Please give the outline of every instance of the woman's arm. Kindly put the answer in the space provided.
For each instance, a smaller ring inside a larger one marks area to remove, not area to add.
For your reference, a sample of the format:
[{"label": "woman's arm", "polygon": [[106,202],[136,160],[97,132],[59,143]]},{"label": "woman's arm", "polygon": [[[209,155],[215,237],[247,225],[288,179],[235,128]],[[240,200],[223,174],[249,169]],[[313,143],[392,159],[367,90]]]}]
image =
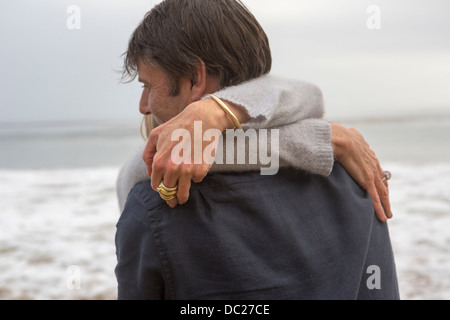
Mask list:
[{"label": "woman's arm", "polygon": [[[383,178],[377,158],[368,160],[362,156],[368,154],[368,145],[352,143],[351,139],[357,139],[343,129],[321,119],[324,112],[322,94],[318,88],[308,83],[266,76],[215,93],[218,97],[223,99],[237,116],[245,128],[272,128],[280,126],[293,126],[287,132],[280,148],[281,158],[290,159],[291,165],[297,168],[325,175],[330,173],[334,163],[334,157],[338,151],[341,158],[346,155],[354,160],[345,162],[344,166],[351,174],[372,196],[378,218],[383,221],[383,217],[391,217],[390,208],[386,199],[387,185],[377,182]],[[209,129],[218,129],[222,131],[233,127],[233,123],[213,99],[206,99],[192,104],[176,117],[152,131],[142,157],[147,165],[147,172],[152,178],[152,186],[155,191],[162,179],[170,185],[179,185],[177,198],[167,202],[172,207],[187,202],[191,181],[198,182],[202,181],[212,167],[208,164],[174,165],[171,159],[171,152],[179,142],[171,140],[171,133],[175,130],[182,128],[194,135],[193,123],[201,120],[203,132]],[[328,145],[326,162],[312,161],[305,161],[305,154],[317,155],[317,145]],[[328,128],[328,134],[323,135],[323,130],[316,130],[316,128]],[[312,126],[306,120],[317,119],[318,121]]]},{"label": "woman's arm", "polygon": [[244,129],[249,129],[272,128],[294,123],[298,122],[305,119],[322,119],[325,111],[322,92],[318,87],[313,84],[303,81],[273,76],[274,75],[267,75],[243,83],[237,86],[229,87],[214,93],[218,97],[231,104],[235,107],[239,107],[245,110],[249,117],[243,121],[243,125]]},{"label": "woman's arm", "polygon": [[[268,75],[243,83],[238,86],[230,87],[215,93],[216,96],[226,101],[228,105],[237,109],[244,121],[243,128],[248,129],[275,128],[279,130],[280,136],[278,148],[281,163],[309,172],[326,176],[330,174],[334,163],[333,150],[331,144],[331,131],[330,124],[323,119],[324,111],[323,95],[319,87],[307,82]],[[213,171],[220,171],[220,167],[225,167],[224,171],[235,170],[241,171],[238,167],[226,166],[214,166]],[[253,166],[241,166],[245,169]],[[258,166],[252,167],[259,170]],[[247,116],[243,118],[242,113]]]},{"label": "woman's arm", "polygon": [[[235,86],[226,88],[215,93],[217,97],[223,99],[242,124],[244,129],[276,128],[285,127],[281,131],[282,135],[280,149],[281,160],[286,159],[292,167],[327,176],[331,172],[334,162],[329,123],[323,119],[324,109],[322,92],[317,86],[303,81],[288,79],[267,75]],[[193,130],[193,123],[201,120],[203,133],[209,129],[218,129],[222,131],[233,128],[233,124],[216,102],[206,96],[203,100],[195,102],[189,106],[179,115],[167,123],[152,131],[148,147],[144,152],[144,159],[147,164],[148,175],[152,175],[155,188],[159,187],[155,183],[164,176],[162,171],[158,169],[160,163],[156,163],[156,174],[152,173],[155,165],[153,157],[157,150],[164,150],[171,151],[176,143],[168,141],[172,132],[180,128],[189,132],[192,138],[195,134]],[[194,181],[201,181],[211,167],[195,165],[193,175]],[[162,167],[169,161],[170,151],[156,160],[162,160]],[[167,140],[157,148],[156,143],[162,135]],[[304,121],[310,119],[316,119],[321,121]]]}]

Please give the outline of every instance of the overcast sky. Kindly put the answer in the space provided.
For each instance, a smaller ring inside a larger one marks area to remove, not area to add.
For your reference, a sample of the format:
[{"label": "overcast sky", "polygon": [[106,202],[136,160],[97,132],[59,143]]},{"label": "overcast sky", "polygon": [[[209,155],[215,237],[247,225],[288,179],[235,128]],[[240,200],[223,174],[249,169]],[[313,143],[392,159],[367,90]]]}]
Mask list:
[{"label": "overcast sky", "polygon": [[[272,73],[301,79],[315,83],[323,89],[329,119],[384,117],[425,113],[450,113],[450,0],[244,0],[266,31],[271,42],[274,61]],[[130,35],[144,15],[158,1],[144,0],[6,0],[0,2],[0,122],[78,120],[133,120],[139,118],[138,105],[140,86],[136,83],[124,85],[119,83],[120,75],[116,72],[122,65],[121,55],[125,50]],[[80,9],[80,29],[69,29],[67,24],[74,26],[72,16],[67,10],[73,4]],[[372,5],[380,9],[379,29],[369,29],[368,24],[374,27],[376,11],[367,11]]]}]

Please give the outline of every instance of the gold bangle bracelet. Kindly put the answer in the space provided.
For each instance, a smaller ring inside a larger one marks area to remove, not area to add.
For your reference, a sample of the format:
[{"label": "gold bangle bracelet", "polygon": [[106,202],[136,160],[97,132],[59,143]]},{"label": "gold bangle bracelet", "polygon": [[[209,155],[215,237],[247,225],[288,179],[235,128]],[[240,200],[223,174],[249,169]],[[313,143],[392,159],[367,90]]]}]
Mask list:
[{"label": "gold bangle bracelet", "polygon": [[226,113],[232,121],[237,129],[242,129],[242,127],[239,121],[235,115],[233,113],[226,105],[223,101],[214,95],[213,94],[209,94],[209,96],[219,104],[219,105]]}]

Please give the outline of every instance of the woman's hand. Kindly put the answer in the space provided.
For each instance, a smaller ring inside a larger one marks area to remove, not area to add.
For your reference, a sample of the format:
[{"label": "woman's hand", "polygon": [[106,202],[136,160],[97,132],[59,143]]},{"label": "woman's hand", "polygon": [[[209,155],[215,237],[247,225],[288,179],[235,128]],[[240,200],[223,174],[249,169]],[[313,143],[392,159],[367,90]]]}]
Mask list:
[{"label": "woman's hand", "polygon": [[335,157],[338,161],[356,181],[360,186],[368,192],[371,197],[377,218],[382,222],[385,222],[393,217],[390,206],[388,181],[383,181],[385,174],[381,167],[378,159],[373,151],[360,133],[354,129],[349,129],[337,124],[332,124],[332,141]]},{"label": "woman's hand", "polygon": [[[207,161],[203,158],[204,152],[206,147],[211,148],[214,143],[218,144],[218,138],[213,141],[203,141],[203,136],[206,131],[210,129],[216,129],[222,132],[235,126],[227,115],[217,104],[213,99],[205,99],[193,103],[187,107],[183,112],[164,124],[152,130],[147,144],[142,155],[147,167],[147,173],[151,178],[152,187],[156,192],[161,182],[168,188],[178,186],[177,194],[175,198],[166,202],[172,208],[184,204],[188,201],[191,182],[199,183],[205,178],[211,168],[214,159],[207,159]],[[172,152],[178,146],[179,150],[181,142],[178,140],[173,141],[172,135],[175,131],[179,132],[183,132],[191,138],[182,141],[190,145],[184,145],[188,151],[192,151],[187,156],[191,158],[190,164],[185,162],[177,164],[173,161]],[[227,103],[228,106],[242,124],[247,122],[249,117],[244,109]],[[196,150],[194,145],[202,145],[201,150]],[[201,161],[195,161],[196,155],[200,157]],[[195,122],[200,122],[202,126],[195,126]],[[194,140],[199,137],[202,141],[200,142]],[[213,155],[215,152],[209,152]]]}]

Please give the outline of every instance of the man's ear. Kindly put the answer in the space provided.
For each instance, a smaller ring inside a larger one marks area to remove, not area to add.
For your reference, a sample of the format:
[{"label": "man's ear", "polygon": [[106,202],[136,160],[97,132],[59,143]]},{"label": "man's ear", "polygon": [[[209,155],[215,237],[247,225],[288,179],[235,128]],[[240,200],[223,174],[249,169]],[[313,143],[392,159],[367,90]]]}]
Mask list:
[{"label": "man's ear", "polygon": [[197,101],[201,99],[206,93],[207,83],[207,78],[206,67],[203,61],[200,61],[199,65],[196,68],[196,74],[197,80],[196,82],[192,81],[191,96],[191,97],[193,101]]}]

